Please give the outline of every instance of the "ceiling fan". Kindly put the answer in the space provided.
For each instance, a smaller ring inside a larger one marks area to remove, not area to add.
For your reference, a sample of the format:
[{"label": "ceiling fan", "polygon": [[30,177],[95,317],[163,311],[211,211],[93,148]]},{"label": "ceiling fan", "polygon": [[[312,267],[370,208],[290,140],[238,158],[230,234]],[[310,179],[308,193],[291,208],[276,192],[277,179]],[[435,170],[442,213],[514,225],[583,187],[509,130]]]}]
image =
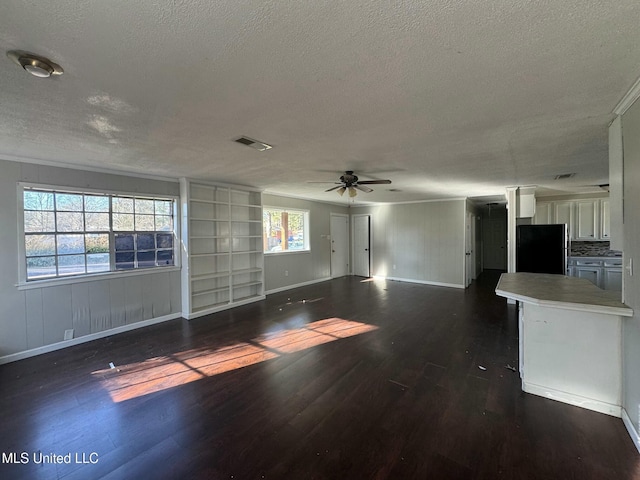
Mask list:
[{"label": "ceiling fan", "polygon": [[[339,177],[340,182],[333,182],[337,185],[326,190],[326,192],[337,190],[338,194],[342,196],[347,189],[350,197],[355,197],[358,190],[368,193],[374,190],[364,185],[379,184],[391,184],[391,180],[367,180],[361,181],[353,171],[345,171],[344,174]],[[327,182],[309,182],[312,183],[329,183]]]}]

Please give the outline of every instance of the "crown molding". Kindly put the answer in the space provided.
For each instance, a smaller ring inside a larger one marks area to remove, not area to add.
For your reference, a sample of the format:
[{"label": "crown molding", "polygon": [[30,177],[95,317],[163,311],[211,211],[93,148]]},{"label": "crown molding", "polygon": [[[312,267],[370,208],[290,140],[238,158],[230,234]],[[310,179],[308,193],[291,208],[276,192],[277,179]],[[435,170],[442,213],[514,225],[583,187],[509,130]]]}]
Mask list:
[{"label": "crown molding", "polygon": [[614,109],[613,113],[620,116],[624,114],[628,110],[640,96],[640,78],[638,78],[634,84],[618,103]]}]

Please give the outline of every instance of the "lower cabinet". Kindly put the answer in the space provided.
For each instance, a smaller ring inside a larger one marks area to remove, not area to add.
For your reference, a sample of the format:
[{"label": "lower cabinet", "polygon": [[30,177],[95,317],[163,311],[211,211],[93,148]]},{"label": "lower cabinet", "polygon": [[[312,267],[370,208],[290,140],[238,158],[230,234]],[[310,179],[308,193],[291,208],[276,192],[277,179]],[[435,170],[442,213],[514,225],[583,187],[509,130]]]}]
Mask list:
[{"label": "lower cabinet", "polygon": [[603,286],[601,287],[605,290],[622,291],[622,276],[623,276],[621,268],[606,268],[606,266],[603,270]]},{"label": "lower cabinet", "polygon": [[586,279],[590,281],[595,285],[601,287],[602,267],[582,266],[575,266],[574,269],[574,276],[579,278]]},{"label": "lower cabinet", "polygon": [[567,275],[589,280],[595,285],[605,290],[618,291],[622,291],[622,259],[616,257],[611,259],[585,258],[570,258],[567,267]]}]

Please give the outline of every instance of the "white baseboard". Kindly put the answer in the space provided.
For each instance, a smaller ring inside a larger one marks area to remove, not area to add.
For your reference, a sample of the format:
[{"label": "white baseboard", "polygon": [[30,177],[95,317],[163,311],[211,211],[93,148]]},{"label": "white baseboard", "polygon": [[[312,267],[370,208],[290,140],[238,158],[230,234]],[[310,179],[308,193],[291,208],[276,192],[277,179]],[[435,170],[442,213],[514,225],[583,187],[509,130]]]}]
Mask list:
[{"label": "white baseboard", "polygon": [[272,290],[264,291],[266,295],[277,293],[288,290],[306,286],[327,281],[332,280],[331,276],[330,277],[322,278],[318,279],[290,285],[273,289]]},{"label": "white baseboard", "polygon": [[634,425],[632,421],[628,415],[625,409],[623,407],[622,412],[622,419],[625,426],[635,446],[640,454],[640,436]]},{"label": "white baseboard", "polygon": [[620,418],[622,410],[621,406],[602,401],[581,396],[567,392],[557,390],[522,381],[522,387],[525,392],[572,405]]},{"label": "white baseboard", "polygon": [[183,317],[180,312],[167,315],[130,324],[121,326],[72,339],[59,342],[0,357],[0,365],[47,353],[94,340],[121,333]]},{"label": "white baseboard", "polygon": [[453,288],[465,289],[466,287],[461,284],[456,284],[440,282],[403,278],[386,276],[374,275],[373,278],[375,279],[396,281],[429,285],[434,286],[439,286]]}]

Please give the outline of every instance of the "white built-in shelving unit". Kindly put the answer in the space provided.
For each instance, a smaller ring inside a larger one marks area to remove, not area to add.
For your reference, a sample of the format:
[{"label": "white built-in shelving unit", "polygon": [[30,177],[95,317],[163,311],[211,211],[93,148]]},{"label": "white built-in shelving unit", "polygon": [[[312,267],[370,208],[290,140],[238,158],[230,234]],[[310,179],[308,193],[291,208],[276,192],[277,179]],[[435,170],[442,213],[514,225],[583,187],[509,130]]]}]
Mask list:
[{"label": "white built-in shelving unit", "polygon": [[183,317],[193,318],[242,304],[264,299],[262,224],[262,200],[260,192],[181,179],[182,227],[183,249],[182,293]]}]

